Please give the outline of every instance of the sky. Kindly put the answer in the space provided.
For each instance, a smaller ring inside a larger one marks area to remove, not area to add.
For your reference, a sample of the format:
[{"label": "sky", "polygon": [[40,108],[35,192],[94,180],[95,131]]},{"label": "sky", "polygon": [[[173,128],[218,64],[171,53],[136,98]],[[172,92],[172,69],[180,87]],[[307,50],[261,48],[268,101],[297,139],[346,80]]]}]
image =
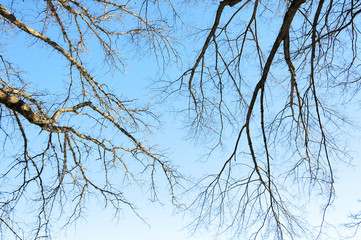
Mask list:
[{"label": "sky", "polygon": [[[214,232],[204,230],[193,234],[186,227],[193,218],[185,213],[175,214],[174,208],[169,202],[162,206],[145,201],[138,206],[141,214],[150,225],[144,223],[134,216],[125,214],[122,218],[117,221],[113,219],[112,213],[104,211],[98,208],[94,211],[90,209],[86,216],[86,219],[80,221],[75,228],[70,227],[64,235],[54,238],[56,240],[96,240],[100,239],[113,240],[166,240],[170,239],[175,240],[209,240],[214,239]],[[340,239],[338,232],[350,236],[350,231],[344,231],[340,224],[348,222],[347,214],[354,213],[356,209],[361,209],[361,205],[358,201],[361,197],[361,190],[356,188],[361,181],[361,165],[357,160],[361,155],[359,147],[359,143],[356,137],[355,141],[350,143],[350,149],[353,149],[353,156],[355,157],[354,166],[344,167],[339,168],[336,172],[337,180],[335,187],[337,195],[334,204],[329,210],[327,216],[327,220],[331,224],[335,224],[336,228],[329,228],[326,232],[335,239]],[[210,159],[209,170],[205,169],[203,162],[198,160],[202,153],[202,147],[187,139],[186,135],[181,127],[173,125],[174,119],[173,113],[167,113],[171,115],[165,119],[163,134],[156,137],[156,141],[166,147],[170,148],[171,157],[176,164],[180,165],[182,171],[195,175],[201,176],[207,172],[212,172],[211,168],[218,169],[215,163],[211,163],[216,159]],[[130,85],[135,85],[128,88],[132,89],[147,88],[148,85],[141,80],[147,79],[147,71],[141,72],[137,71],[136,63],[130,65],[131,67],[125,77]],[[316,202],[315,206],[308,209],[310,217],[309,221],[317,225],[322,214]],[[361,239],[361,231],[357,235],[348,239],[357,240]],[[135,60],[144,70],[147,65],[138,60]],[[355,113],[355,121],[361,122],[361,116]],[[224,236],[219,236],[218,240],[229,240]],[[203,173],[199,170],[202,169]]]},{"label": "sky", "polygon": [[[215,232],[209,231],[202,231],[193,235],[184,227],[192,220],[191,216],[183,213],[175,214],[176,211],[165,195],[163,200],[164,205],[149,202],[148,199],[140,200],[143,195],[135,190],[133,198],[138,198],[136,205],[145,223],[126,209],[120,219],[114,219],[113,213],[98,206],[94,202],[90,202],[83,219],[79,220],[74,226],[70,226],[64,231],[58,233],[51,239],[56,240],[97,240],[101,239],[110,240],[181,240],[185,239],[194,240],[212,240]],[[189,140],[182,126],[173,124],[177,116],[170,111],[164,111],[163,116],[163,133],[154,136],[155,141],[169,149],[170,157],[176,165],[180,165],[180,170],[190,175],[199,176],[208,173],[220,165],[214,159],[209,159],[209,164],[205,167],[203,162],[198,159],[204,150],[193,141]],[[43,87],[44,85],[51,89],[56,89],[62,87],[62,79],[64,78],[63,67],[59,62],[59,57],[53,52],[48,53],[46,49],[40,49],[33,45],[23,44],[23,39],[16,39],[7,45],[8,52],[27,73],[30,82],[35,82]],[[350,149],[354,149],[355,167],[340,167],[336,174],[338,180],[335,187],[337,195],[334,206],[330,209],[327,219],[330,223],[336,224],[346,221],[349,213],[361,208],[361,204],[356,201],[361,198],[361,189],[355,189],[356,183],[361,183],[361,165],[358,161],[361,155],[358,139],[356,137],[354,142],[350,142]],[[113,86],[114,90],[131,98],[141,98],[147,96],[152,99],[149,93],[149,87],[159,72],[155,71],[152,64],[153,59],[142,56],[134,56],[129,59],[129,66],[126,73],[113,76],[109,75],[102,76]],[[320,213],[317,207],[310,207],[310,223],[320,218]],[[328,229],[330,236],[337,238],[336,230],[342,231],[340,226],[335,230]],[[357,111],[354,116],[356,122],[361,122],[361,115]],[[361,239],[361,233],[357,234],[352,240]],[[177,74],[171,71],[167,74]],[[220,236],[220,240],[227,239]]]},{"label": "sky", "polygon": [[[85,219],[78,222],[75,229],[71,227],[67,230],[66,235],[60,235],[53,239],[60,240],[66,239],[71,240],[96,240],[100,239],[113,240],[165,240],[169,239],[176,240],[211,240],[214,236],[214,232],[204,230],[193,234],[186,227],[192,219],[191,215],[182,213],[176,214],[173,206],[167,200],[164,205],[154,204],[145,201],[136,206],[140,208],[140,213],[150,225],[145,224],[132,214],[126,214],[118,220],[113,219],[112,213],[95,207],[95,211],[89,208],[87,213]],[[341,169],[336,172],[337,182],[335,187],[337,195],[334,204],[329,210],[327,218],[330,224],[335,224],[336,229],[331,228],[326,231],[329,235],[335,239],[339,239],[338,231],[349,236],[349,231],[343,231],[342,226],[338,225],[348,221],[347,214],[354,213],[356,209],[361,209],[361,203],[357,202],[361,197],[361,193],[360,189],[355,189],[356,183],[361,183],[361,166],[357,164],[357,159],[360,155],[358,148],[358,142],[353,142],[352,147],[355,151],[355,166]],[[190,169],[202,169],[203,164],[198,160],[201,152],[192,142],[187,140],[182,129],[173,129],[170,123],[163,129],[166,133],[158,138],[159,143],[165,146],[173,147],[171,151],[171,157],[175,163],[181,164],[181,170],[188,173]],[[321,214],[316,202],[316,205],[308,209],[310,216],[309,221],[318,226]],[[361,239],[361,231],[357,235],[349,239],[356,240]],[[228,240],[229,238],[220,236],[218,240]],[[195,175],[201,175],[204,173],[190,172]],[[131,70],[128,76],[132,75]]]},{"label": "sky", "polygon": [[[95,204],[89,206],[83,219],[79,220],[75,226],[71,226],[51,239],[56,240],[96,240],[100,239],[113,240],[165,240],[169,239],[176,240],[212,240],[215,232],[201,230],[200,232],[193,233],[185,227],[193,220],[191,215],[177,212],[164,195],[163,205],[147,201],[137,201],[136,205],[145,222],[125,209],[120,219],[114,219],[113,213],[103,209]],[[336,231],[349,235],[349,232],[343,230],[340,224],[348,221],[347,215],[361,208],[361,203],[356,202],[361,198],[361,191],[355,188],[355,183],[361,183],[361,167],[357,160],[360,156],[359,143],[356,138],[354,142],[350,142],[350,149],[354,149],[353,156],[355,157],[354,166],[338,168],[336,175],[338,180],[335,187],[337,195],[334,204],[330,209],[327,215],[328,222],[336,225],[336,229],[329,228],[326,232],[335,239],[340,239]],[[212,172],[212,168],[219,169],[216,163],[212,163],[215,159],[209,159],[208,170],[199,159],[205,149],[188,139],[187,135],[181,125],[177,126],[173,124],[176,117],[173,112],[168,112],[169,116],[164,118],[163,131],[155,137],[154,141],[169,149],[171,159],[178,165],[183,172],[197,176]],[[147,92],[152,81],[151,76],[156,76],[157,72],[146,66],[151,66],[146,58],[139,59],[135,57],[130,63],[126,74],[119,76],[120,80],[116,80],[115,85],[119,84],[119,89],[137,89],[130,95],[135,98],[141,97]],[[317,205],[308,210],[310,215],[309,221],[318,226],[321,213]],[[361,231],[350,240],[361,239]],[[355,121],[361,122],[361,116],[355,114]],[[225,240],[229,238],[220,236],[218,240]],[[51,56],[45,61],[49,63]],[[137,71],[140,67],[144,71]],[[44,69],[42,63],[40,68]]]}]

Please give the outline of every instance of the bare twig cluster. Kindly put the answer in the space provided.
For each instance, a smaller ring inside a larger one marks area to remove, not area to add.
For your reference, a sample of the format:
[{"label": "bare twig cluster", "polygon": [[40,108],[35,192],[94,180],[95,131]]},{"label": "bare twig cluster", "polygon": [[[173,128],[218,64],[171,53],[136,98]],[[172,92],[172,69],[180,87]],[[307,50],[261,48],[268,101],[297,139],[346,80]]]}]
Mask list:
[{"label": "bare twig cluster", "polygon": [[335,132],[342,131],[341,126],[346,121],[342,113],[338,113],[334,105],[334,99],[328,94],[331,89],[348,85],[357,90],[360,79],[360,60],[358,53],[360,46],[357,42],[360,32],[356,18],[360,22],[361,3],[357,1],[311,1],[299,0],[279,2],[249,1],[220,1],[211,27],[194,65],[186,71],[178,81],[171,84],[181,84],[180,89],[186,89],[190,100],[189,111],[193,119],[192,129],[196,132],[206,132],[215,134],[215,147],[219,146],[229,141],[227,130],[238,131],[233,150],[218,173],[204,178],[196,185],[206,185],[191,206],[199,211],[192,228],[209,225],[218,227],[220,233],[233,230],[234,235],[247,236],[251,239],[292,239],[299,234],[304,237],[307,224],[302,221],[302,208],[299,204],[311,194],[317,192],[326,197],[326,201],[322,204],[323,215],[320,219],[321,225],[318,232],[311,236],[312,240],[320,236],[327,208],[334,201],[334,181],[333,164],[345,157],[342,145],[335,137]]},{"label": "bare twig cluster", "polygon": [[[65,214],[66,223],[72,222],[81,216],[90,196],[97,196],[101,202],[114,208],[116,213],[128,205],[137,214],[132,203],[128,201],[122,189],[122,181],[142,186],[145,182],[156,198],[156,185],[159,175],[164,175],[174,201],[174,187],[180,177],[159,149],[153,147],[146,142],[146,136],[155,129],[147,119],[155,117],[148,107],[139,107],[125,99],[121,99],[110,91],[90,73],[86,66],[89,45],[94,44],[104,52],[102,57],[109,67],[118,67],[124,65],[119,42],[140,41],[156,54],[160,53],[163,58],[171,57],[176,55],[171,39],[165,30],[167,23],[156,15],[159,7],[157,2],[144,1],[137,9],[132,2],[119,3],[105,0],[87,1],[44,0],[36,3],[27,3],[11,1],[6,4],[0,4],[1,31],[9,33],[13,31],[60,55],[68,65],[69,79],[65,89],[66,94],[50,99],[26,81],[26,77],[6,55],[6,51],[0,56],[1,64],[0,82],[1,132],[3,149],[2,162],[6,159],[7,166],[1,171],[0,196],[0,227],[3,234],[11,232],[19,239],[50,237],[49,227],[54,219]],[[20,216],[27,204],[26,199],[32,199],[32,213],[36,216],[30,232],[23,228]],[[23,21],[17,8],[22,8],[24,15],[36,9],[38,15],[33,20],[25,17]],[[39,133],[39,136],[34,135],[34,131]],[[113,172],[119,173],[115,178]]]}]

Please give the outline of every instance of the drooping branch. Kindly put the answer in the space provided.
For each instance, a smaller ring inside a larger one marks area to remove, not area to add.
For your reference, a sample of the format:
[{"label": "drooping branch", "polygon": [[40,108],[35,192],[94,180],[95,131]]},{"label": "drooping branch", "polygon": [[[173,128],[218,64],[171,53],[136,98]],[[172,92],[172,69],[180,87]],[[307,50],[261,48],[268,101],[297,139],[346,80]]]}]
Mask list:
[{"label": "drooping branch", "polygon": [[262,175],[259,169],[252,143],[253,142],[250,131],[251,130],[250,126],[251,118],[256,101],[257,100],[259,91],[264,88],[265,83],[271,67],[273,60],[278,50],[280,45],[284,39],[288,36],[289,29],[295,15],[302,4],[306,2],[306,0],[294,0],[287,11],[284,18],[278,35],[269,54],[260,80],[253,91],[252,97],[248,108],[245,126],[246,126],[246,132],[250,151],[254,164],[257,173],[262,183],[267,190],[271,192],[267,185],[263,180]]},{"label": "drooping branch", "polygon": [[232,7],[242,1],[243,0],[225,0],[220,2],[218,7],[213,25],[208,35],[201,51],[201,52],[196,60],[194,65],[187,73],[190,71],[190,76],[188,82],[188,86],[189,92],[193,99],[193,103],[197,106],[197,102],[194,95],[192,88],[192,81],[197,68],[201,60],[203,59],[206,52],[208,48],[212,38],[214,38],[214,36],[218,27],[223,11],[226,6],[228,6]]}]

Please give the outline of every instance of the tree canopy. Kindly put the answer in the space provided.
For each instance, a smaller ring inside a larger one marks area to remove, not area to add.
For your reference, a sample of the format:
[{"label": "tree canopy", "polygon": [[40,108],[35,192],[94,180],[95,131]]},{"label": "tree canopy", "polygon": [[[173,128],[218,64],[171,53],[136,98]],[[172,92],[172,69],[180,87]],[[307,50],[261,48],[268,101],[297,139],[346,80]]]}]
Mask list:
[{"label": "tree canopy", "polygon": [[[350,119],[355,111],[359,111],[361,72],[359,30],[361,2],[352,0],[309,1],[303,0],[284,1],[234,0],[189,2],[183,1],[44,0],[40,1],[6,1],[0,4],[1,25],[0,122],[2,151],[0,169],[0,227],[5,238],[11,235],[19,239],[51,238],[53,221],[64,218],[67,225],[81,217],[88,198],[95,197],[117,212],[126,206],[138,213],[117,178],[140,187],[145,183],[150,190],[151,197],[157,200],[157,185],[166,183],[170,198],[175,206],[193,210],[194,220],[189,226],[194,229],[212,227],[219,233],[226,233],[242,239],[309,239],[323,238],[325,216],[335,197],[335,169],[351,160],[346,139],[357,124]],[[174,162],[156,142],[149,141],[151,134],[159,132],[162,119],[154,110],[159,105],[168,113],[161,101],[155,106],[144,99],[137,101],[117,92],[102,76],[107,73],[126,72],[129,57],[137,54],[155,57],[150,67],[159,70],[153,86],[157,87],[157,98],[170,99],[171,105],[185,121],[178,121],[192,140],[200,140],[209,159],[221,152],[221,167],[194,182],[191,202],[183,202],[179,194],[184,189],[186,178],[175,166],[183,163]],[[42,85],[44,80],[28,81],[28,75],[13,58],[9,43],[16,41],[36,49],[41,54],[58,55],[64,79],[55,78],[44,81],[62,81],[63,89],[48,89]],[[303,218],[303,207],[317,199],[322,210],[319,226],[314,232]],[[37,220],[29,222],[21,218],[21,210],[30,205]],[[356,212],[351,227],[359,226],[360,214]]]}]

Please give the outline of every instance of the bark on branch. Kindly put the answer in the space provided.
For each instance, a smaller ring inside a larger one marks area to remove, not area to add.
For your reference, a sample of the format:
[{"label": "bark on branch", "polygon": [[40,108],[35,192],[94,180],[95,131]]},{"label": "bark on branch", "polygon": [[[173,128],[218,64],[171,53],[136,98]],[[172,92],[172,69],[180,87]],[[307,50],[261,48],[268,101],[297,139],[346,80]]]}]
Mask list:
[{"label": "bark on branch", "polygon": [[26,118],[29,122],[37,125],[42,126],[44,125],[43,121],[44,121],[43,117],[31,109],[31,107],[26,103],[22,100],[15,96],[7,93],[7,92],[2,89],[0,89],[0,103],[4,104],[7,108],[11,109],[17,112]]},{"label": "bark on branch", "polygon": [[90,106],[92,104],[89,101],[80,103],[72,107],[62,108],[58,109],[53,115],[52,117],[47,119],[46,116],[43,116],[35,111],[25,102],[16,96],[9,94],[9,89],[1,88],[0,91],[0,103],[4,104],[8,108],[13,110],[20,114],[27,119],[30,123],[35,124],[41,127],[55,123],[58,118],[62,113],[67,112],[75,112],[79,109],[86,106]]}]

